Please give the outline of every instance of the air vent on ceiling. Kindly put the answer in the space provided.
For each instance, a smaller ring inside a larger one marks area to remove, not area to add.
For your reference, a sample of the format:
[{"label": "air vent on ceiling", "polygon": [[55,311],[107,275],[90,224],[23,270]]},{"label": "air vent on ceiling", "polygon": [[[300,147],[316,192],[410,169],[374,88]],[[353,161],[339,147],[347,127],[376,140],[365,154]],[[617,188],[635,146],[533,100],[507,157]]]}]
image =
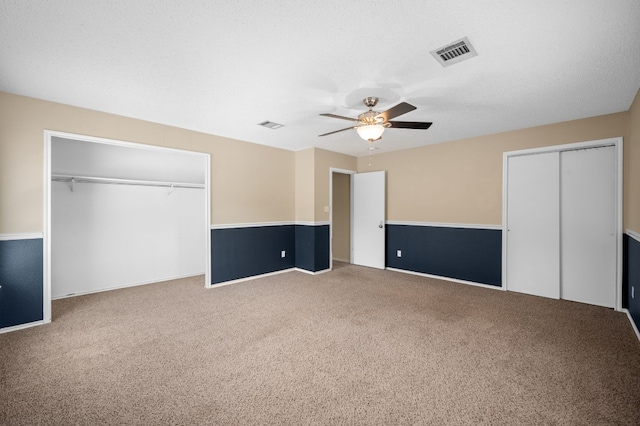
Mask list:
[{"label": "air vent on ceiling", "polygon": [[266,127],[272,129],[277,129],[284,126],[284,125],[273,122],[268,121],[264,121],[264,122],[258,124],[261,126]]},{"label": "air vent on ceiling", "polygon": [[478,55],[466,36],[464,38],[457,40],[442,47],[434,50],[430,52],[443,67],[446,67]]}]

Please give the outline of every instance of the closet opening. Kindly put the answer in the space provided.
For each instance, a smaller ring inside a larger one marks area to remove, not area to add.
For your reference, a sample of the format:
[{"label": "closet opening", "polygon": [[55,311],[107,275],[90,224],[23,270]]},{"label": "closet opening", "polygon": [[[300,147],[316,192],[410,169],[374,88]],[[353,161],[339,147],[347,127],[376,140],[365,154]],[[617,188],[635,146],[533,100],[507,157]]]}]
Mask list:
[{"label": "closet opening", "polygon": [[210,227],[209,154],[58,132],[46,131],[45,136],[45,163],[44,304],[44,321],[51,320],[51,300],[193,276],[203,276],[204,286],[210,288]]}]

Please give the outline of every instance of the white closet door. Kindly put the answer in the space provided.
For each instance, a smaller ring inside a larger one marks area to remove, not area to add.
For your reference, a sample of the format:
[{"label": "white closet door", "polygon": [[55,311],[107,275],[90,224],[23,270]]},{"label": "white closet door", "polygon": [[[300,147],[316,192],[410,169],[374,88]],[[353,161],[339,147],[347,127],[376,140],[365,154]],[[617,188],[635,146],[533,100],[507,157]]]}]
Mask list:
[{"label": "white closet door", "polygon": [[615,147],[603,147],[561,152],[561,252],[562,260],[561,297],[568,300],[615,308],[616,263],[616,245],[615,228],[616,224],[615,197]]},{"label": "white closet door", "polygon": [[517,156],[508,158],[507,203],[507,261],[506,274],[508,290],[558,299],[560,295],[560,247],[559,212],[559,152],[532,155]]}]

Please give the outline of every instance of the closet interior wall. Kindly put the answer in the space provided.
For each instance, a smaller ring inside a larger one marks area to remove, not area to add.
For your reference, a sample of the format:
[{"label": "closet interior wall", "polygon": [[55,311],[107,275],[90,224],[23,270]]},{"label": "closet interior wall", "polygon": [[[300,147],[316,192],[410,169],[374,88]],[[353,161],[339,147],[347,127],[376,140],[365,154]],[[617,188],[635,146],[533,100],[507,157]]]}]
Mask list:
[{"label": "closet interior wall", "polygon": [[52,136],[51,146],[51,298],[57,298],[202,274],[206,272],[208,233],[205,180],[208,166],[207,155],[182,151],[121,144],[98,143]]}]

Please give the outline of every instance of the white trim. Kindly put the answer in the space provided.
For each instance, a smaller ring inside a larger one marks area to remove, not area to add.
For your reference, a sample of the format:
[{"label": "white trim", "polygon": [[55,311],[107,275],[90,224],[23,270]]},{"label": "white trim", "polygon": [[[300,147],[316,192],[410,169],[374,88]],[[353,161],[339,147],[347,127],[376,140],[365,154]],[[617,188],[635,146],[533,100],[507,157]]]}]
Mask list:
[{"label": "white trim", "polygon": [[617,144],[622,142],[622,137],[617,137],[605,139],[597,140],[566,144],[544,147],[520,150],[512,151],[507,151],[503,153],[503,158],[506,156],[510,157],[512,156],[531,155],[550,152],[558,152],[569,151],[590,148],[609,146],[616,146]]},{"label": "white trim", "polygon": [[508,290],[507,275],[507,247],[508,243],[507,238],[507,195],[508,159],[515,156],[530,155],[552,152],[560,152],[591,148],[610,146],[614,147],[616,151],[616,207],[616,263],[616,268],[615,311],[622,311],[622,277],[623,273],[622,268],[623,259],[622,236],[623,216],[622,212],[623,200],[623,137],[612,138],[590,141],[522,150],[503,152],[503,173],[502,180],[503,184],[502,193],[502,288],[506,291]]},{"label": "white trim", "polygon": [[398,272],[413,275],[429,278],[431,278],[453,282],[468,285],[485,288],[496,290],[502,290],[502,288],[498,286],[494,286],[486,284],[479,283],[452,278],[448,277],[429,274],[422,273],[389,267],[385,268],[390,271]]},{"label": "white trim", "polygon": [[194,155],[194,156],[211,155],[204,152],[193,151],[176,148],[172,148],[150,144],[136,142],[132,142],[100,137],[85,135],[49,130],[45,130],[45,134],[55,137],[77,140],[80,139],[81,141],[112,145],[154,151],[161,151]]},{"label": "white trim", "polygon": [[50,321],[40,320],[38,321],[33,322],[2,328],[0,328],[0,334],[12,332],[45,324],[50,323]]},{"label": "white trim", "polygon": [[51,180],[52,168],[51,162],[52,150],[51,146],[53,134],[45,130],[44,133],[44,181],[43,185],[44,191],[43,198],[44,206],[43,229],[44,233],[43,238],[43,317],[45,321],[52,321],[51,283],[51,273],[52,269],[51,264],[51,192],[52,184]]},{"label": "white trim", "polygon": [[192,274],[188,274],[180,276],[171,277],[167,278],[163,278],[159,280],[153,280],[141,282],[126,284],[118,286],[111,287],[98,289],[88,291],[73,293],[69,294],[60,296],[52,297],[52,300],[56,300],[85,295],[104,292],[108,291],[140,286],[145,285],[154,284],[191,277],[204,276],[205,274],[203,271],[202,273]]},{"label": "white trim", "polygon": [[507,291],[507,245],[508,241],[507,234],[507,214],[508,216],[507,204],[508,182],[507,183],[508,171],[508,160],[509,156],[507,152],[503,152],[502,171],[502,231],[501,235],[502,239],[501,250],[501,286],[504,291]]},{"label": "white trim", "polygon": [[220,224],[210,225],[210,229],[222,229],[245,228],[256,227],[279,226],[296,225],[313,226],[317,226],[330,225],[329,221],[319,221],[315,222],[299,221],[279,221],[277,222],[264,222],[242,223],[238,223]]},{"label": "white trim", "polygon": [[44,235],[44,233],[17,233],[13,234],[0,234],[0,241],[26,240],[29,239],[43,239]]},{"label": "white trim", "polygon": [[640,342],[640,332],[637,327],[628,309],[624,309],[621,311],[625,312],[638,339]]},{"label": "white trim", "polygon": [[630,237],[634,239],[638,242],[640,242],[640,233],[638,233],[629,229],[626,229],[625,233]]},{"label": "white trim", "polygon": [[209,229],[224,229],[241,228],[258,227],[275,226],[279,226],[294,225],[296,222],[286,221],[281,221],[279,222],[265,222],[245,223],[225,224],[221,224],[211,225]]},{"label": "white trim", "polygon": [[[333,218],[333,174],[336,173],[349,175],[349,176],[357,174],[357,171],[330,167],[329,170],[329,270],[333,270],[333,224],[332,226]],[[352,245],[353,241],[353,179],[350,177],[350,199],[349,203],[350,217],[350,242],[349,253],[350,259],[345,262],[351,263],[352,253],[353,249]]]},{"label": "white trim", "polygon": [[470,229],[477,229],[498,230],[502,230],[502,225],[476,224],[451,223],[431,222],[400,221],[388,220],[386,223],[388,225],[407,225],[412,226],[435,227],[457,228]]},{"label": "white trim", "polygon": [[613,139],[614,148],[617,152],[615,168],[616,168],[616,203],[615,207],[617,216],[616,219],[617,258],[616,277],[616,286],[615,309],[620,312],[623,308],[622,303],[623,296],[622,294],[623,288],[623,260],[624,256],[623,249],[623,226],[624,220],[623,216],[624,202],[624,195],[623,191],[624,179],[623,169],[624,165],[623,152],[624,152],[623,137]]},{"label": "white trim", "polygon": [[[210,227],[211,221],[211,173],[210,169],[211,165],[211,155],[206,153],[205,160],[205,198],[204,202],[205,216],[205,227]],[[204,288],[210,288],[212,277],[211,263],[211,230],[207,228],[205,240],[205,246],[203,252],[205,259],[204,263],[205,267],[205,279]]]},{"label": "white trim", "polygon": [[345,169],[330,167],[330,173],[334,173],[333,172],[337,173],[346,174],[350,175],[357,174],[357,171]]},{"label": "white trim", "polygon": [[246,277],[234,280],[226,281],[224,282],[211,284],[209,288],[212,289],[225,286],[253,280],[266,277],[277,275],[288,272],[294,271],[297,268],[289,268],[278,271]]},{"label": "white trim", "polygon": [[311,275],[317,275],[332,271],[331,270],[331,268],[323,270],[312,272],[314,271],[309,271],[305,269],[295,267],[294,270],[300,272],[305,273]]}]

